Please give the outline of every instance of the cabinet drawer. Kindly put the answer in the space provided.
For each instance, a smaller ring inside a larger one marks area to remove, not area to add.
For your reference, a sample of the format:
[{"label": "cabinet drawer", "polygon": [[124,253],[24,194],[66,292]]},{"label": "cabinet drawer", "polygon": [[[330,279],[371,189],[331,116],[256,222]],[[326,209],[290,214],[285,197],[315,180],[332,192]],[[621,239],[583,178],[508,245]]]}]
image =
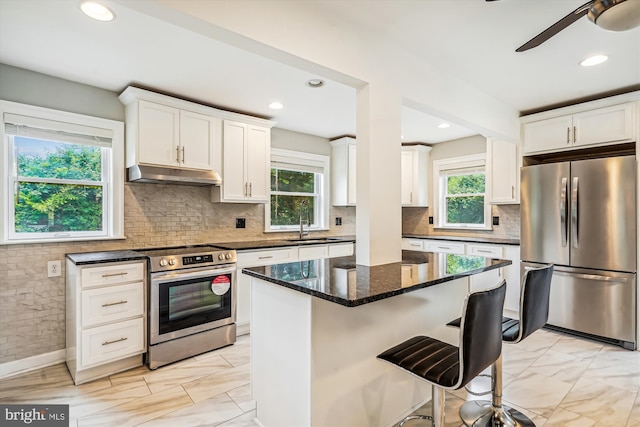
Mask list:
[{"label": "cabinet drawer", "polygon": [[86,367],[116,360],[145,351],[144,334],[144,321],[142,317],[140,318],[93,328],[86,329],[82,331],[82,366]]},{"label": "cabinet drawer", "polygon": [[354,251],[354,246],[351,242],[346,244],[339,244],[329,245],[328,252],[329,250],[329,257],[332,258],[334,257],[349,256],[353,255]]},{"label": "cabinet drawer", "polygon": [[329,253],[328,246],[326,245],[318,245],[314,246],[304,246],[299,248],[299,260],[309,260],[314,259],[327,258]]},{"label": "cabinet drawer", "polygon": [[237,267],[244,267],[268,265],[279,263],[283,263],[296,261],[298,256],[298,247],[291,247],[286,249],[268,250],[262,251],[242,252],[237,254]]},{"label": "cabinet drawer", "polygon": [[140,262],[136,263],[131,263],[111,265],[99,267],[82,268],[82,287],[85,288],[131,282],[136,281],[142,281],[144,272],[143,263]]},{"label": "cabinet drawer", "polygon": [[419,239],[408,239],[404,238],[406,239],[402,239],[401,249],[406,250],[423,251],[425,242]]},{"label": "cabinet drawer", "polygon": [[467,255],[502,258],[503,254],[503,250],[501,246],[477,245],[467,245]]},{"label": "cabinet drawer", "polygon": [[144,311],[144,287],[142,282],[128,284],[82,291],[82,326],[86,327],[143,315]]},{"label": "cabinet drawer", "polygon": [[425,242],[425,250],[431,252],[438,252],[456,254],[465,254],[465,243],[441,242]]}]

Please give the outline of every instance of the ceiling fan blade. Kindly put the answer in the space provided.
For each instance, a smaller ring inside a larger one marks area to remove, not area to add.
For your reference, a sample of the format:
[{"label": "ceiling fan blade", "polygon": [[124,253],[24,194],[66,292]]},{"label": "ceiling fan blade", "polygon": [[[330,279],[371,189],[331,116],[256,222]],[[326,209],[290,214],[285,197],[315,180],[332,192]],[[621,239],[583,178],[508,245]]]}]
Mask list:
[{"label": "ceiling fan blade", "polygon": [[522,52],[538,46],[546,41],[555,35],[587,14],[590,7],[594,2],[596,0],[591,0],[578,8],[561,19],[539,34],[517,49],[516,52]]}]

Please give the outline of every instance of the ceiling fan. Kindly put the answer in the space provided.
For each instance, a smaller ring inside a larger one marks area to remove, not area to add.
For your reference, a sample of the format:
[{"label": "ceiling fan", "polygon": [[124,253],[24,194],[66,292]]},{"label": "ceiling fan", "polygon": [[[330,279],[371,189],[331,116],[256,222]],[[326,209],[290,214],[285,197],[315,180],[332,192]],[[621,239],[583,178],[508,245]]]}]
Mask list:
[{"label": "ceiling fan", "polygon": [[625,31],[640,26],[640,0],[591,0],[576,9],[518,48],[515,52],[522,52],[538,46],[546,41],[587,14],[589,20],[604,29],[614,31]]}]

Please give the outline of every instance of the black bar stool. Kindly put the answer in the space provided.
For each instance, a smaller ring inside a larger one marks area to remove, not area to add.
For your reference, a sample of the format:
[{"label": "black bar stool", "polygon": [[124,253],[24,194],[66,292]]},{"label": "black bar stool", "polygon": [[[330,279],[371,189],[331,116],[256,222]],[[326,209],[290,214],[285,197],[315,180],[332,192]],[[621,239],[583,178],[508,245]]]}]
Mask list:
[{"label": "black bar stool", "polygon": [[498,287],[489,290],[472,293],[465,300],[461,322],[459,348],[430,337],[417,336],[383,352],[377,357],[393,364],[431,383],[432,387],[432,399],[433,417],[423,416],[409,416],[401,421],[400,426],[410,419],[431,419],[436,427],[444,426],[444,393],[442,389],[455,390],[464,386],[485,369],[495,363],[500,356],[502,335],[501,325],[502,313],[507,283],[503,280]]},{"label": "black bar stool", "polygon": [[[523,279],[520,294],[520,321],[504,317],[502,319],[502,341],[514,344],[518,343],[546,324],[548,317],[550,288],[553,271],[553,263],[539,268],[526,269]],[[533,421],[516,409],[502,405],[502,358],[501,354],[492,367],[492,401],[469,401],[463,404],[460,410],[460,416],[466,426],[481,427],[536,427]],[[447,325],[459,327],[461,319],[456,319]]]}]

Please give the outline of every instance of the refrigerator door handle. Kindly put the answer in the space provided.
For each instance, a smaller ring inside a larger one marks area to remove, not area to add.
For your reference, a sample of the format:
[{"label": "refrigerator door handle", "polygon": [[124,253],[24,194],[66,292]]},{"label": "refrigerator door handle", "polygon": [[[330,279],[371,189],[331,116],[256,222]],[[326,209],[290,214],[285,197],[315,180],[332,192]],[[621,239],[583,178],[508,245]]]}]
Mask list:
[{"label": "refrigerator door handle", "polygon": [[579,177],[573,177],[572,184],[571,207],[571,234],[573,247],[577,249],[578,247],[578,231],[579,227],[578,220],[578,210],[579,196],[578,191]]},{"label": "refrigerator door handle", "polygon": [[564,272],[555,270],[553,273],[554,275],[575,277],[588,280],[595,280],[605,282],[620,282],[625,283],[629,280],[625,277],[618,277],[606,276],[594,274],[572,273]]},{"label": "refrigerator door handle", "polygon": [[562,246],[566,248],[568,239],[567,236],[568,232],[567,223],[567,178],[563,176],[561,183],[560,206],[561,232],[561,236]]}]

